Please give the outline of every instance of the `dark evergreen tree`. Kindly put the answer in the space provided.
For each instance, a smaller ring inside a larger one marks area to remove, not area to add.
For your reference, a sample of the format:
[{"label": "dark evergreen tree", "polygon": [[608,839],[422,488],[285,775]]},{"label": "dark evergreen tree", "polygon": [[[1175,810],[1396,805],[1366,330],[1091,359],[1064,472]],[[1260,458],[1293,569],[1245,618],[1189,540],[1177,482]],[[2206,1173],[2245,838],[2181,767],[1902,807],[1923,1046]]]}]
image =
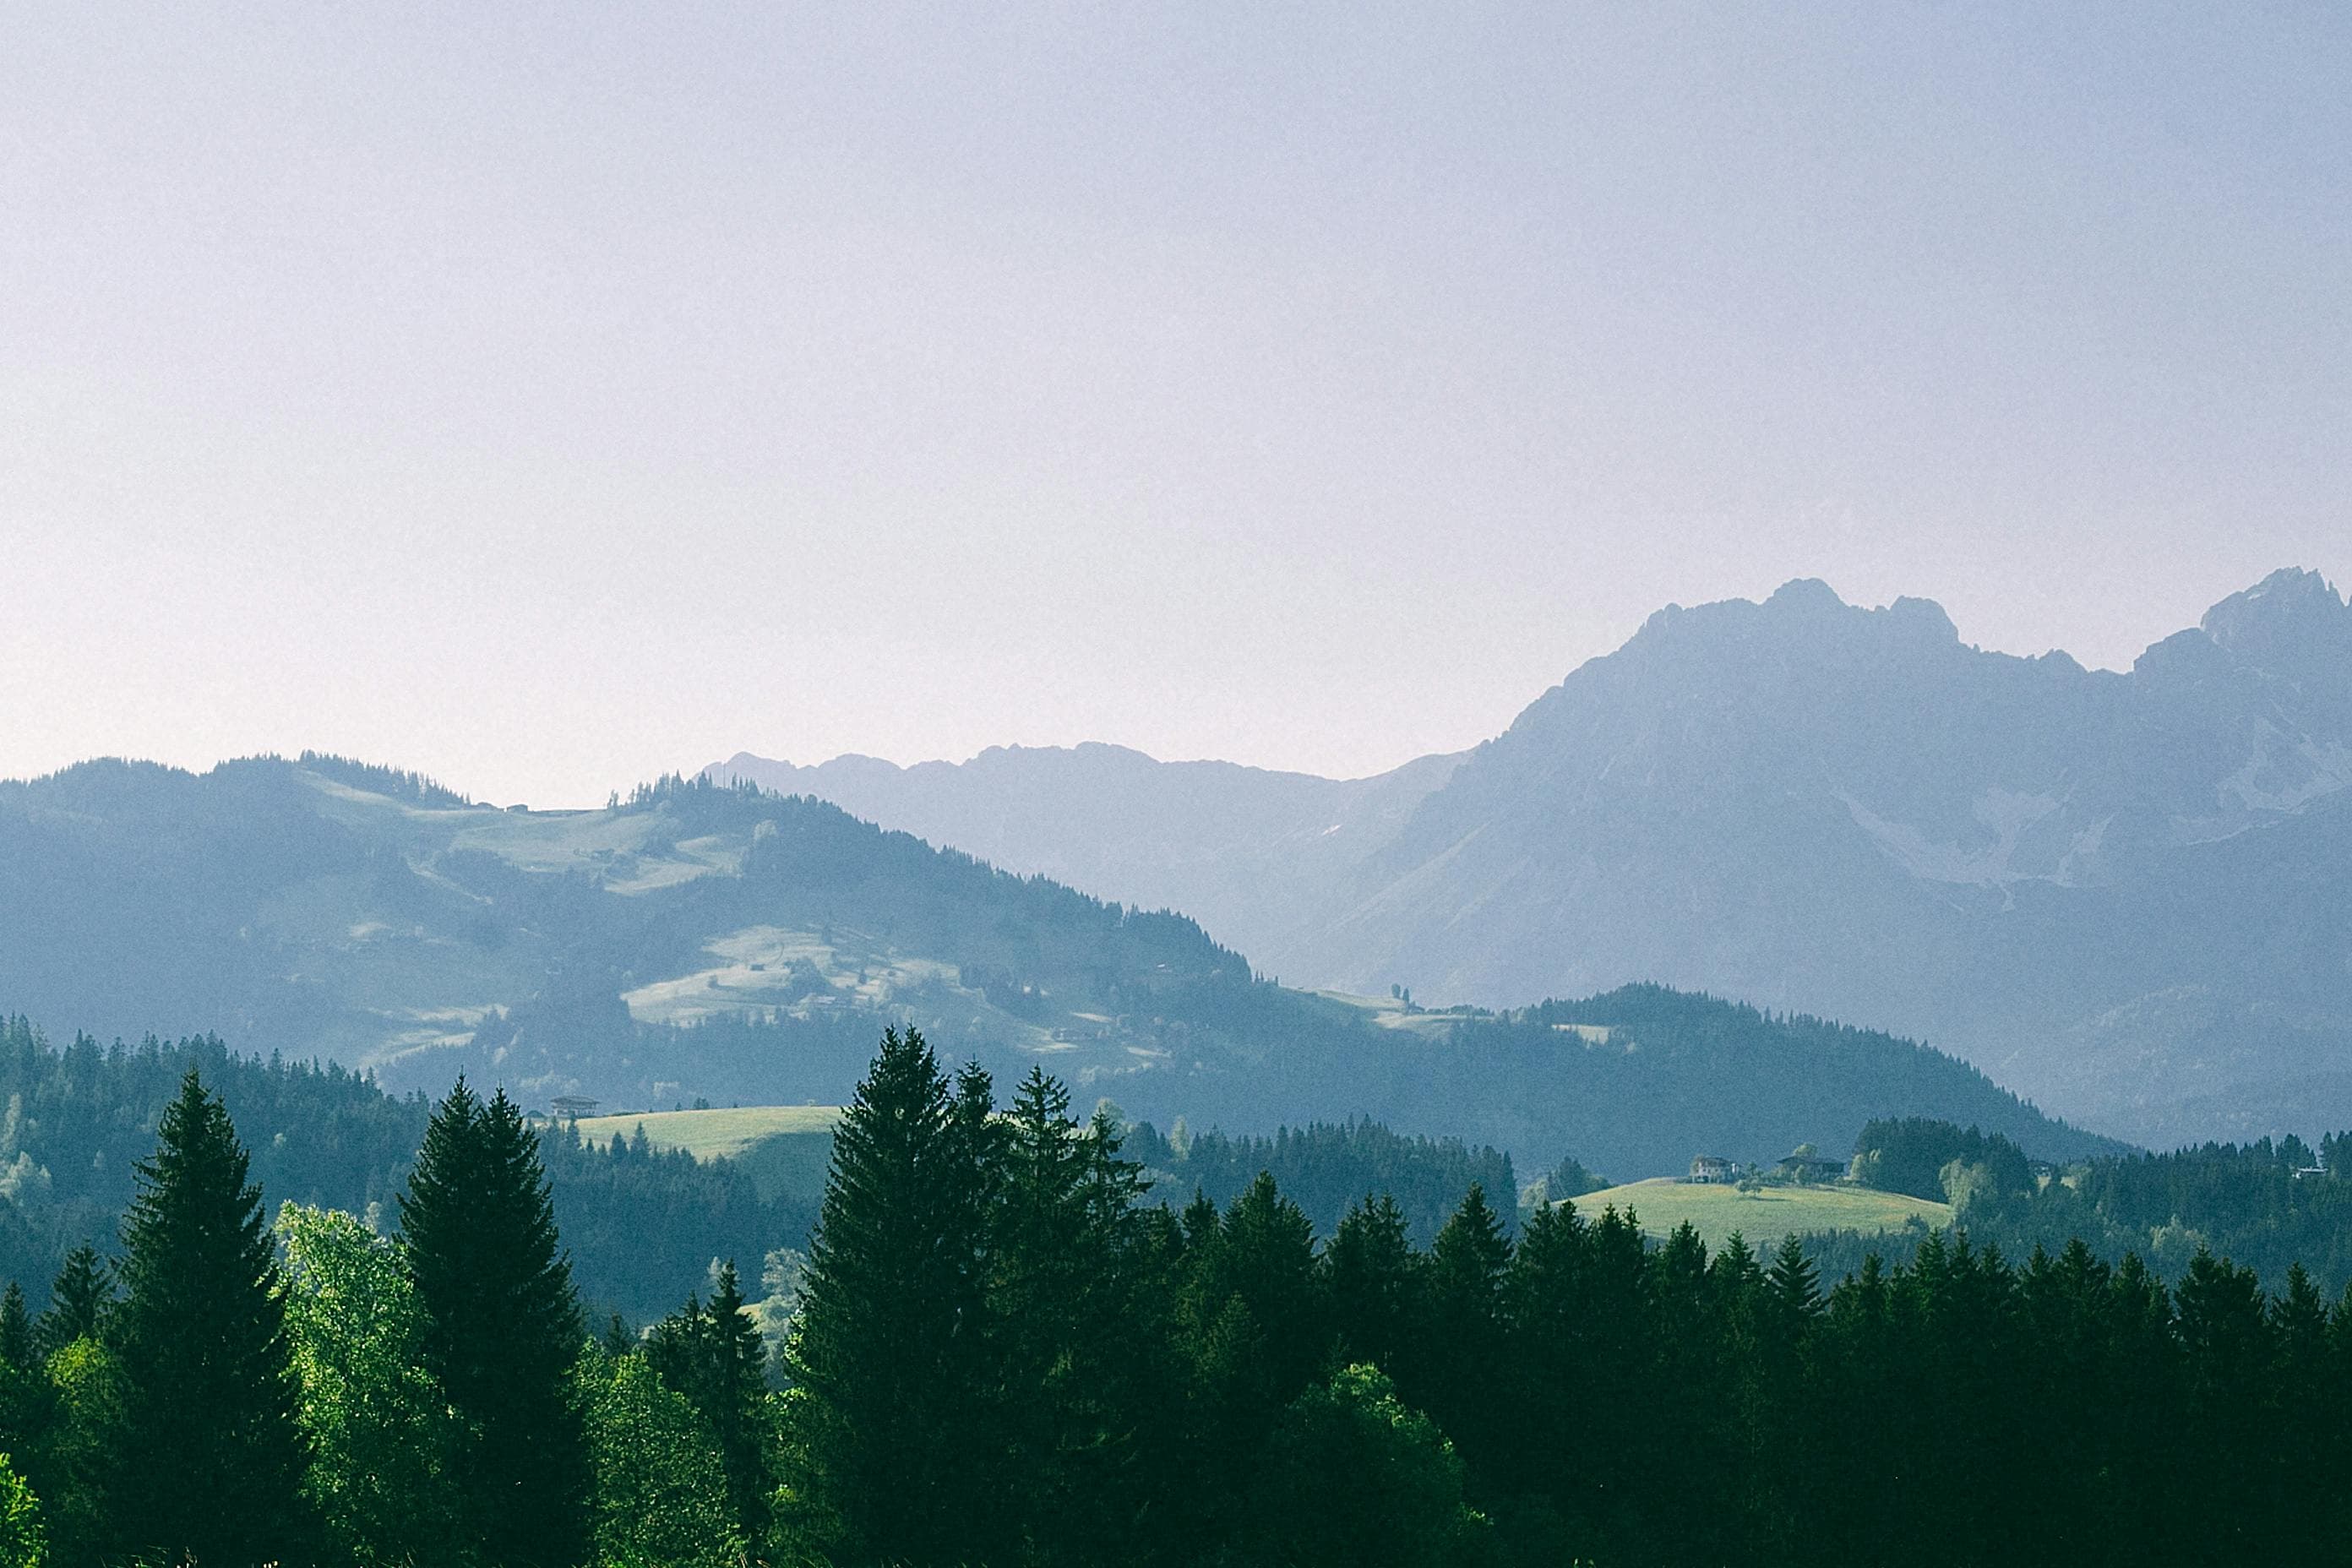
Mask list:
[{"label": "dark evergreen tree", "polygon": [[705,1319],[702,1385],[695,1401],[713,1433],[725,1467],[729,1495],[737,1518],[750,1541],[765,1539],[773,1488],[770,1459],[772,1435],[766,1416],[765,1348],[746,1310],[734,1262],[723,1263]]},{"label": "dark evergreen tree", "polygon": [[1134,1201],[1141,1182],[1137,1167],[1120,1155],[1121,1130],[1107,1114],[1083,1125],[1070,1115],[1068,1092],[1058,1081],[1032,1068],[1003,1119],[990,1258],[990,1321],[995,1337],[993,1400],[1008,1470],[997,1494],[1012,1511],[997,1530],[1034,1563],[1090,1562],[1100,1552],[1102,1535],[1131,1517],[1138,1454],[1135,1409],[1146,1367],[1134,1344],[1146,1307],[1132,1288],[1144,1239]]},{"label": "dark evergreen tree", "polygon": [[43,1365],[22,1288],[12,1280],[0,1299],[0,1455],[7,1455],[37,1495],[56,1500],[58,1477],[49,1457],[57,1392]]},{"label": "dark evergreen tree", "polygon": [[2263,1523],[2275,1519],[2285,1500],[2277,1492],[2277,1468],[2268,1461],[2266,1436],[2277,1430],[2272,1371],[2278,1352],[2274,1333],[2253,1274],[2200,1250],[2193,1258],[2176,1293],[2177,1323],[2188,1370],[2183,1459],[2200,1482],[2232,1500],[2231,1507],[2202,1511],[2197,1531],[2210,1546],[2210,1562],[2262,1555]]},{"label": "dark evergreen tree", "polygon": [[38,1355],[33,1324],[23,1289],[19,1284],[12,1280],[0,1297],[0,1360],[17,1369],[31,1369]]},{"label": "dark evergreen tree", "polygon": [[706,1395],[709,1381],[706,1365],[709,1351],[706,1320],[698,1296],[690,1294],[684,1305],[655,1324],[645,1339],[643,1349],[647,1362],[667,1387],[694,1402]]},{"label": "dark evergreen tree", "polygon": [[404,1254],[425,1318],[425,1359],[466,1428],[457,1472],[467,1530],[483,1563],[500,1568],[572,1568],[589,1554],[590,1456],[572,1371],[585,1338],[566,1257],[560,1253],[550,1194],[534,1136],[502,1089],[485,1104],[461,1080],[436,1110],[400,1208]]},{"label": "dark evergreen tree", "polygon": [[989,1517],[984,1478],[972,1445],[993,1436],[984,1382],[985,1185],[974,1163],[990,1141],[984,1079],[970,1074],[953,1092],[919,1031],[891,1029],[835,1132],[834,1157],[785,1368],[794,1386],[788,1419],[784,1530],[791,1552],[830,1561],[928,1568],[982,1560],[972,1539],[974,1522]]},{"label": "dark evergreen tree", "polygon": [[1588,1476],[1622,1440],[1622,1432],[1604,1435],[1588,1418],[1586,1331],[1592,1325],[1588,1293],[1587,1227],[1570,1202],[1542,1205],[1524,1223],[1503,1290],[1504,1312],[1512,1331],[1510,1382],[1503,1408],[1494,1413],[1497,1430],[1507,1438],[1501,1460],[1508,1469],[1510,1490],[1543,1495],[1557,1508],[1559,1489],[1552,1481],[1562,1470]]},{"label": "dark evergreen tree", "polygon": [[50,1304],[35,1325],[37,1342],[42,1354],[51,1354],[79,1338],[100,1338],[115,1299],[111,1273],[92,1246],[85,1242],[68,1253],[52,1285]]},{"label": "dark evergreen tree", "polygon": [[1416,1381],[1403,1384],[1409,1400],[1425,1409],[1449,1433],[1475,1469],[1497,1458],[1503,1432],[1502,1382],[1509,1373],[1505,1341],[1504,1287],[1513,1247],[1481,1185],[1475,1183],[1432,1247],[1428,1269],[1426,1335],[1420,1353],[1406,1363]]},{"label": "dark evergreen tree", "polygon": [[2306,1561],[2325,1557],[2336,1535],[2343,1506],[2333,1480],[2346,1413],[2320,1393],[2336,1385],[2327,1308],[2307,1272],[2298,1264],[2289,1269],[2285,1290],[2271,1304],[2272,1326],[2278,1359],[2276,1380],[2283,1416],[2266,1438],[2280,1450],[2277,1482],[2281,1510],[2278,1552],[2284,1561]]},{"label": "dark evergreen tree", "polygon": [[1393,1198],[1385,1194],[1376,1199],[1367,1196],[1343,1217],[1320,1259],[1326,1292],[1331,1303],[1340,1363],[1369,1363],[1395,1377],[1408,1355],[1423,1318],[1424,1264],[1409,1239],[1405,1216]]},{"label": "dark evergreen tree", "polygon": [[712,1299],[707,1310],[695,1296],[655,1327],[645,1342],[645,1357],[667,1387],[685,1397],[701,1420],[722,1460],[730,1508],[747,1540],[763,1540],[769,1525],[773,1481],[770,1458],[773,1437],[766,1413],[765,1350],[746,1311],[735,1264],[730,1260],[720,1265]]},{"label": "dark evergreen tree", "polygon": [[313,1527],[299,1490],[310,1452],[295,1416],[298,1396],[286,1329],[284,1288],[247,1157],[224,1107],[191,1068],[163,1118],[155,1154],[138,1167],[140,1191],[123,1226],[125,1298],[117,1314],[123,1415],[107,1497],[107,1520],[124,1552],[231,1567],[310,1561]]}]

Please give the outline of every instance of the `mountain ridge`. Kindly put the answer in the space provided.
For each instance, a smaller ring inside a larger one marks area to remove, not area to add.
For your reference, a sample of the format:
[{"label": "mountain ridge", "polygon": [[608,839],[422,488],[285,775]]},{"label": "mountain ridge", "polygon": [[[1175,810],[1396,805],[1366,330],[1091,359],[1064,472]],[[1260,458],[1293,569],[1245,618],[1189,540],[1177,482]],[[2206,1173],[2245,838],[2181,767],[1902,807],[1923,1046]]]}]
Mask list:
[{"label": "mountain ridge", "polygon": [[398,770],[313,757],[245,759],[198,775],[153,764],[100,761],[1,791],[0,1004],[104,1036],[214,1032],[236,1049],[341,1062],[395,1091],[436,1094],[460,1071],[542,1105],[560,1093],[636,1107],[844,1102],[887,1026],[918,1026],[947,1058],[979,1062],[1007,1085],[1038,1067],[1065,1079],[1081,1105],[1109,1098],[1137,1116],[1245,1132],[1363,1115],[1408,1131],[1481,1138],[1548,1169],[1570,1130],[1633,1172],[1675,1169],[1700,1141],[1732,1137],[1759,1158],[1800,1141],[1838,1141],[1873,1115],[1916,1114],[1991,1121],[2053,1155],[2105,1146],[2096,1136],[2050,1120],[1953,1058],[1874,1034],[1826,1044],[1758,1017],[1648,1049],[1596,1054],[1580,1032],[1277,985],[1190,918],[1106,900],[859,820],[825,802],[675,777],[585,812],[501,810]]},{"label": "mountain ridge", "polygon": [[[2352,782],[2352,609],[2319,573],[2286,567],[2212,605],[2197,626],[2153,642],[2126,670],[2091,669],[2059,649],[2028,658],[1974,647],[1934,601],[1906,596],[1877,608],[1849,605],[1820,579],[1796,578],[1765,599],[1661,608],[1619,650],[1585,661],[1479,747],[1386,773],[1384,809],[1342,819],[1314,852],[1272,852],[1243,835],[1165,836],[1156,853],[1188,864],[1181,904],[1294,981],[1365,993],[1409,984],[1428,999],[1496,1005],[1650,980],[1866,1022],[1947,1046],[2050,1104],[2148,1139],[2259,1136],[2269,1116],[2352,1116],[2352,1091],[2283,1093],[2352,1035],[2348,921],[2295,865],[2352,872],[2352,832],[2330,805]],[[985,832],[991,859],[1022,868],[1051,857],[1075,884],[1108,892],[1165,875],[1064,809],[1050,748],[932,768],[919,806],[816,767],[793,773],[796,786],[834,791],[849,808],[948,844]],[[2115,1017],[2184,987],[2213,999],[2195,1030],[2144,1024],[2118,1038]],[[1282,787],[1325,811],[1335,800],[1292,773]],[[775,779],[742,752],[716,773]],[[1238,796],[1252,770],[1192,763],[1216,769]],[[1122,752],[1129,779],[1150,779],[1139,753]],[[1219,806],[1242,819],[1260,802]]]}]

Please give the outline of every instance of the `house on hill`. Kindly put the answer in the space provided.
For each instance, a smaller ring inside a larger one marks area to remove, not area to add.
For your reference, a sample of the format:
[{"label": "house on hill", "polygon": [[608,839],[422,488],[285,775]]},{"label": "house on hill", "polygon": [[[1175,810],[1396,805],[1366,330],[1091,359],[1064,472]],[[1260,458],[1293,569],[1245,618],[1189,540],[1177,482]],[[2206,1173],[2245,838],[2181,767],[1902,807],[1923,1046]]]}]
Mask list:
[{"label": "house on hill", "polygon": [[1776,1173],[1784,1179],[1800,1184],[1834,1182],[1845,1173],[1845,1162],[1801,1150],[1782,1158],[1777,1164]]},{"label": "house on hill", "polygon": [[1694,1184],[1728,1184],[1736,1179],[1736,1165],[1730,1159],[1721,1156],[1700,1154],[1692,1159],[1687,1181]]}]

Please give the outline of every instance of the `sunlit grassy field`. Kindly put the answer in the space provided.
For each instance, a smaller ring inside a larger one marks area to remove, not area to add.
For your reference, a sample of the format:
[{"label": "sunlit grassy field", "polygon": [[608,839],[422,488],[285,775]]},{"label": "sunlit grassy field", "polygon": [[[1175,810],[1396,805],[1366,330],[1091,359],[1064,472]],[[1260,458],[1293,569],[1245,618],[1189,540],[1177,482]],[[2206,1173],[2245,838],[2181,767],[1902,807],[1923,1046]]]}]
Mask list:
[{"label": "sunlit grassy field", "polygon": [[1579,1213],[1591,1218],[1609,1206],[1634,1213],[1644,1232],[1662,1237],[1687,1219],[1712,1251],[1738,1230],[1753,1247],[1774,1244],[1791,1232],[1845,1230],[1870,1232],[1901,1228],[1913,1216],[1934,1227],[1950,1224],[1951,1206],[1906,1195],[1849,1186],[1774,1186],[1746,1194],[1730,1185],[1693,1184],[1658,1177],[1582,1195],[1573,1200]]},{"label": "sunlit grassy field", "polygon": [[583,1119],[578,1125],[583,1138],[603,1142],[616,1135],[631,1139],[640,1124],[655,1149],[681,1149],[699,1159],[738,1156],[756,1143],[782,1134],[829,1133],[841,1112],[837,1107],[773,1106],[618,1114]]}]

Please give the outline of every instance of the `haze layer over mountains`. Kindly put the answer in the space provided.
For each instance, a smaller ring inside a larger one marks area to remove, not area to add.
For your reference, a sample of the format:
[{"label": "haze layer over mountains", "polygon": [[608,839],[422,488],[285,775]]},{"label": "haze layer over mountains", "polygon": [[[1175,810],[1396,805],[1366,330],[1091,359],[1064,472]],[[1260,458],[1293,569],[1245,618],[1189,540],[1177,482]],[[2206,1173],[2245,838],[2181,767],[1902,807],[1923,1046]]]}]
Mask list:
[{"label": "haze layer over mountains", "polygon": [[1510,1005],[1647,979],[1912,1034],[1960,1054],[2061,1114],[2149,1142],[2352,1122],[2352,608],[2315,573],[2284,570],[2213,606],[2200,625],[2151,646],[2127,672],[2088,670],[2063,652],[2028,659],[1971,647],[1933,602],[1861,609],[1816,581],[1791,582],[1767,600],[1663,609],[1619,651],[1586,663],[1466,756],[1430,756],[1373,779],[1340,782],[1213,763],[1162,763],[1111,746],[992,750],[965,763],[900,767],[856,756],[803,768],[740,753],[709,773],[834,801],[855,815],[1115,900],[1180,909],[1287,983],[1380,994],[1407,984],[1422,1003]]}]

